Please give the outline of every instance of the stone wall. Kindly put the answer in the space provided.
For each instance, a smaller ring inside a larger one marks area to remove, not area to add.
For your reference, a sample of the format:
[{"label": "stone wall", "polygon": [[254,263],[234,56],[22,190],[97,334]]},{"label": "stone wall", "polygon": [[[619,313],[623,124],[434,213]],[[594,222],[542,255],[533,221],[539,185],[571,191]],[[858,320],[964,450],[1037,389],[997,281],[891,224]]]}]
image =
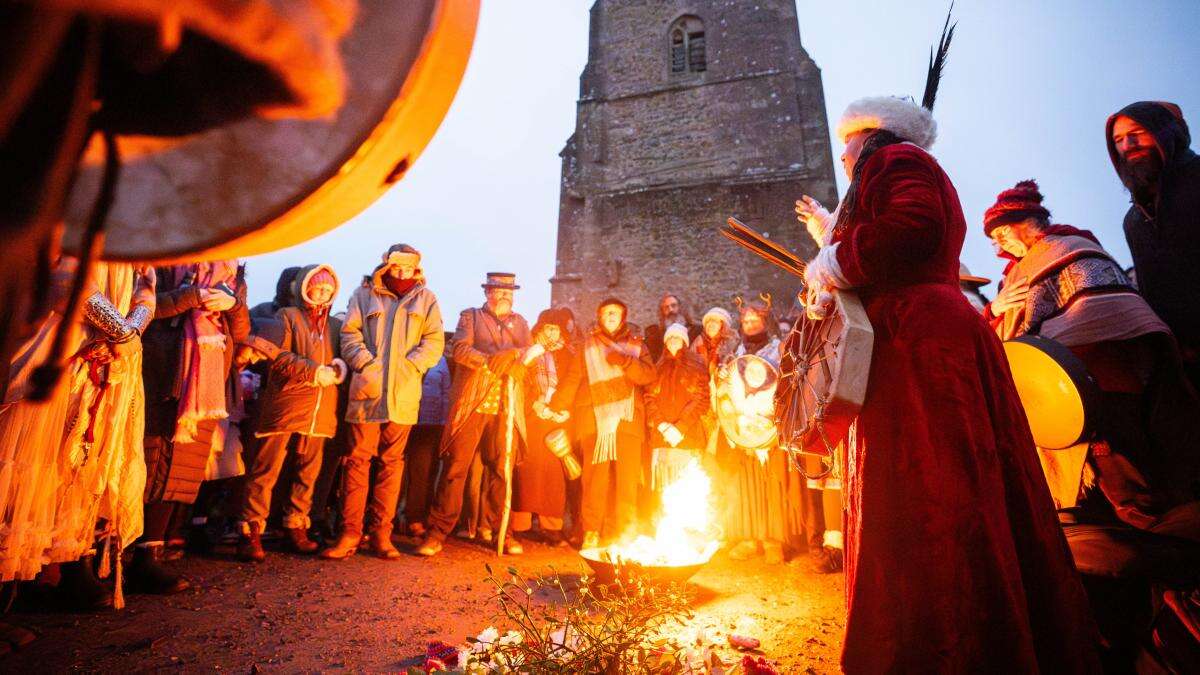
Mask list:
[{"label": "stone wall", "polygon": [[[657,300],[666,290],[680,294],[695,315],[716,304],[731,308],[733,296],[771,292],[779,306],[787,306],[799,283],[719,236],[717,227],[733,215],[799,253],[810,256],[813,247],[791,210],[800,194],[811,194],[831,207],[837,198],[819,69],[801,48],[793,3],[788,0],[749,2],[724,1],[600,0],[593,6],[588,63],[582,76],[576,131],[564,149],[558,247],[553,304],[570,306],[588,323],[601,299],[614,294],[630,303],[633,321],[644,325],[654,321]],[[668,31],[680,16],[698,17],[704,24],[707,69],[702,72],[671,73]]]}]

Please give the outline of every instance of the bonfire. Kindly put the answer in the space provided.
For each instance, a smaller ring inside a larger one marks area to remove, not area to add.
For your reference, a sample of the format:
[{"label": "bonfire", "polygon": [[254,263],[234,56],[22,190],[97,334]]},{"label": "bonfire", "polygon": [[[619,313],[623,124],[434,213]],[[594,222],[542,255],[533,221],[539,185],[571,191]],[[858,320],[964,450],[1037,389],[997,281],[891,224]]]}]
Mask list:
[{"label": "bonfire", "polygon": [[626,538],[608,546],[597,549],[584,549],[579,553],[595,567],[595,563],[623,566],[632,564],[646,569],[691,568],[693,573],[710,560],[720,546],[720,530],[715,523],[710,479],[697,460],[693,459],[662,492],[662,509],[653,537],[642,535]]}]

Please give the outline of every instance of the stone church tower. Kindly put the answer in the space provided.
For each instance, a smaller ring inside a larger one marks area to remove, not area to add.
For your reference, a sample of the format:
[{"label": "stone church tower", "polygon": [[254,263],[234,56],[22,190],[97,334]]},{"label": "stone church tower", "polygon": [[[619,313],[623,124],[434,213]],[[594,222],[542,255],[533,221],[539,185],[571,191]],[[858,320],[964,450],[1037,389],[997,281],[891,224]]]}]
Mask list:
[{"label": "stone church tower", "polygon": [[556,274],[552,281],[552,304],[571,306],[585,327],[591,323],[598,301],[616,295],[631,305],[631,320],[645,327],[657,320],[657,301],[663,292],[678,292],[696,321],[708,307],[719,305],[734,310],[733,297],[771,293],[778,311],[787,311],[799,282],[718,235],[718,227],[732,215],[807,258],[816,250],[794,213],[794,200],[808,193],[832,209],[837,197],[820,70],[801,46],[794,0],[597,0],[591,9],[588,62],[581,76],[576,128],[563,150]]}]

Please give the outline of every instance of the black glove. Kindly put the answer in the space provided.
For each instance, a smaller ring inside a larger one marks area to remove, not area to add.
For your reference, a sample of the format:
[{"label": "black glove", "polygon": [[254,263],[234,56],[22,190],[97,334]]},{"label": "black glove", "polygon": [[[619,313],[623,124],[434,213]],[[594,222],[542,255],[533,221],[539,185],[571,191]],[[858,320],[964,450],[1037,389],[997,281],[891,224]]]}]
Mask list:
[{"label": "black glove", "polygon": [[614,350],[609,350],[605,357],[608,364],[622,367],[626,367],[632,362],[632,357],[620,351]]}]

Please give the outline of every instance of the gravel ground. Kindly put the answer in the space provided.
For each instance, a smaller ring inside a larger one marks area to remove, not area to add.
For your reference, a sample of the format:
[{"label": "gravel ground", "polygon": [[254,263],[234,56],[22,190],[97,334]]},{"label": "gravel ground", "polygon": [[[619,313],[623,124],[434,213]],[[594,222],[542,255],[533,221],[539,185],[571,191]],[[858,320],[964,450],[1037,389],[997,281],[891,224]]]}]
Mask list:
[{"label": "gravel ground", "polygon": [[[496,622],[484,565],[498,559],[479,546],[452,540],[441,555],[429,560],[408,556],[392,563],[361,554],[341,564],[271,552],[265,564],[253,565],[220,558],[190,558],[172,564],[196,584],[193,590],[173,597],[129,596],[126,610],[97,615],[18,612],[8,618],[41,632],[40,640],[0,660],[0,668],[7,672],[60,672],[233,671],[237,672],[400,671],[418,663],[426,643],[437,638],[454,644]],[[761,652],[785,673],[836,673],[844,619],[842,575],[814,575],[803,561],[773,567],[756,560],[735,563],[720,553],[690,581],[695,592],[693,627],[703,627],[719,641],[739,621],[762,641]],[[563,574],[583,572],[583,563],[572,550],[534,545],[523,556],[503,558],[524,574],[544,573],[552,565]],[[738,657],[724,645],[718,650],[728,662]]]}]

